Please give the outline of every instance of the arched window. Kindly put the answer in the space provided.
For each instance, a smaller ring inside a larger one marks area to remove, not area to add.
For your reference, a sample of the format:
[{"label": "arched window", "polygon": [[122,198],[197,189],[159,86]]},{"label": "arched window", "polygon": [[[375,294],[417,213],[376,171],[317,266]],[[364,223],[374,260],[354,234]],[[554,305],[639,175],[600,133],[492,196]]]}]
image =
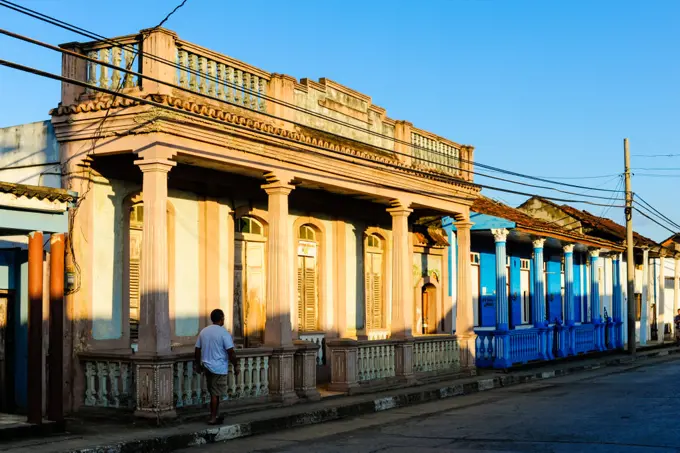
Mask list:
[{"label": "arched window", "polygon": [[298,241],[297,260],[298,276],[297,280],[298,288],[298,328],[300,332],[307,332],[319,330],[319,290],[318,251],[317,232],[313,226],[307,224],[300,226],[298,233]]},{"label": "arched window", "polygon": [[263,228],[261,223],[255,219],[250,217],[241,217],[236,224],[236,232],[248,234],[259,235],[263,235]]},{"label": "arched window", "polygon": [[364,263],[365,277],[366,321],[366,327],[368,330],[375,329],[382,329],[386,328],[385,315],[384,286],[384,239],[375,234],[371,234],[366,237],[365,244],[365,259]]}]

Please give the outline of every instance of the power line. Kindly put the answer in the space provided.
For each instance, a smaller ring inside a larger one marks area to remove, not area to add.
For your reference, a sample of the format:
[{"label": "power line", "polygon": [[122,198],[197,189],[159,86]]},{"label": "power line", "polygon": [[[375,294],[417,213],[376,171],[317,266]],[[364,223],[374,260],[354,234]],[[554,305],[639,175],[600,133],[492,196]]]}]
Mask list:
[{"label": "power line", "polygon": [[[228,86],[232,86],[241,90],[278,104],[333,122],[397,143],[405,144],[413,149],[421,149],[429,153],[451,158],[447,154],[434,151],[375,131],[325,116],[316,112],[302,108],[290,103],[256,92],[244,87],[230,83],[181,65],[169,60],[151,54],[147,54],[132,47],[124,45],[98,34],[11,2],[7,0],[0,0],[0,6],[4,6],[22,14],[28,15],[37,19],[99,41],[103,41],[119,47],[170,66],[218,83],[224,83]],[[611,190],[593,188],[560,182],[507,170],[458,157],[457,161],[525,179],[530,179],[547,183],[582,189],[612,192]],[[390,152],[395,151],[374,146],[379,149],[383,149]],[[291,123],[306,127],[308,126],[298,124],[291,121]],[[476,172],[465,170],[474,174]],[[201,94],[192,91],[193,94]],[[442,163],[434,162],[440,165]],[[492,176],[484,175],[492,178]]]},{"label": "power line", "polygon": [[172,11],[168,13],[164,19],[155,27],[156,29],[161,27],[169,20],[172,15],[186,4],[187,0],[183,0],[182,2],[175,7]]},{"label": "power line", "polygon": [[649,168],[638,167],[631,169],[633,170],[654,171],[676,171],[680,170],[680,167],[655,167]]},{"label": "power line", "polygon": [[[74,79],[54,74],[40,70],[4,60],[0,60],[1,65],[40,76],[84,87],[89,87],[97,91],[112,95],[116,94],[120,97],[132,100],[139,103],[153,106],[187,116],[222,125],[226,123],[217,119],[189,111],[182,110],[154,101],[137,97],[126,93],[117,93],[109,89],[98,87],[93,87],[84,82]],[[482,188],[531,197],[538,194],[523,192],[481,184],[467,183],[471,186],[477,186]],[[409,169],[410,172],[440,179],[445,182],[462,183],[459,179],[448,176],[440,175],[413,169]],[[550,200],[571,203],[581,203],[596,206],[609,206],[609,205],[586,200],[566,199],[551,197],[541,197]],[[304,146],[323,150],[326,157],[328,153],[346,156],[340,151],[335,151],[305,142]],[[402,169],[398,166],[384,162],[376,162],[360,156],[352,156],[353,159],[364,160],[376,164],[394,168]],[[254,131],[244,126],[228,123],[232,127],[243,129],[265,136],[273,135],[263,131]],[[277,135],[275,139],[296,143],[294,139]],[[452,194],[438,194],[450,198]],[[431,191],[427,195],[434,195]]]},{"label": "power line", "polygon": [[640,195],[636,193],[634,197],[634,202],[638,200],[642,203],[649,209],[650,209],[673,226],[679,229],[680,231],[680,224],[676,223],[669,218],[667,217],[654,207],[643,199]]},{"label": "power line", "polygon": [[649,177],[656,178],[680,178],[680,174],[660,174],[640,173],[633,173],[633,176]]},{"label": "power line", "polygon": [[634,154],[631,156],[640,157],[648,157],[652,158],[669,157],[680,157],[680,154]]},{"label": "power line", "polygon": [[650,220],[659,226],[674,234],[678,233],[679,232],[669,228],[656,220],[637,207],[633,207],[633,209],[634,209],[644,217]]},{"label": "power line", "polygon": [[[89,61],[97,63],[139,78],[145,78],[152,81],[184,91],[197,96],[211,99],[215,99],[214,97],[204,93],[197,93],[188,88],[177,86],[171,83],[164,81],[127,69],[120,68],[107,62],[100,62],[99,60],[65,49],[5,30],[0,29],[0,33],[18,39],[56,51]],[[547,186],[527,183],[499,177],[461,168],[431,160],[420,158],[420,161],[462,172],[465,172],[488,178],[529,187],[551,190],[569,195],[574,195],[581,196],[582,193],[569,191]],[[375,146],[375,148],[396,154],[411,158],[410,154],[391,150]],[[593,198],[612,201],[613,196],[602,196],[592,195],[589,197]],[[595,188],[588,188],[588,190],[601,190],[614,193],[621,193],[621,191],[615,191]],[[263,112],[258,113],[280,120],[283,119],[274,115]],[[325,134],[325,131],[310,127],[306,128]],[[89,89],[94,87],[88,84]]]}]

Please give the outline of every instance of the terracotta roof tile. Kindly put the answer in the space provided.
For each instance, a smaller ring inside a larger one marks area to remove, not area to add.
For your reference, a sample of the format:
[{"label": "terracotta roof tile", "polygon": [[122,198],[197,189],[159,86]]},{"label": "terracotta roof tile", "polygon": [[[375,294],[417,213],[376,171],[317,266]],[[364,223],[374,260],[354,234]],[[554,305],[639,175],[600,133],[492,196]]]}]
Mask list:
[{"label": "terracotta roof tile", "polygon": [[40,186],[27,185],[0,181],[0,192],[12,194],[18,197],[23,196],[29,198],[46,199],[51,201],[72,202],[77,198],[75,194],[66,190]]}]

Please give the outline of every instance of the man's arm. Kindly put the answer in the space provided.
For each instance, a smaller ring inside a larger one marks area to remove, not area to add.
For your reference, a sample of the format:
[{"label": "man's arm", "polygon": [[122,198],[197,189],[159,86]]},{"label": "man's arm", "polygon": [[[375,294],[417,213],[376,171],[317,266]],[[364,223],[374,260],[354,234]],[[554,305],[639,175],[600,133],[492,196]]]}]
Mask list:
[{"label": "man's arm", "polygon": [[229,360],[232,365],[234,370],[234,374],[237,375],[241,372],[240,371],[237,366],[238,363],[234,348],[230,348],[226,350],[228,355]]},{"label": "man's arm", "polygon": [[202,372],[202,368],[201,357],[202,359],[201,352],[201,348],[197,346],[196,348],[195,346],[195,358],[194,356],[195,362],[195,367],[197,372]]}]

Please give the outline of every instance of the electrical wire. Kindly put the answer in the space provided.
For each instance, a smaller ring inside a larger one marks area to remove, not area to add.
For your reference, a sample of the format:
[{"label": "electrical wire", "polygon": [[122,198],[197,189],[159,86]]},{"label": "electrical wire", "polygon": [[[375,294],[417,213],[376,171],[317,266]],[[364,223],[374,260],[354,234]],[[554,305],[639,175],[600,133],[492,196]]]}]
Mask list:
[{"label": "electrical wire", "polygon": [[679,232],[664,225],[647,214],[643,211],[637,207],[634,206],[633,209],[637,211],[639,213],[644,217],[653,222],[659,226],[665,229],[673,234],[677,234]]},{"label": "electrical wire", "polygon": [[651,204],[646,201],[637,193],[635,193],[633,201],[638,203],[640,202],[648,208],[666,221],[671,225],[680,230],[680,224],[673,221],[651,205]]},{"label": "electrical wire", "polygon": [[[210,99],[220,99],[204,93],[195,92],[188,88],[175,86],[174,84],[164,81],[127,69],[123,69],[107,62],[100,62],[99,60],[65,49],[2,29],[0,29],[0,33],[33,44],[89,61],[94,62],[121,72],[140,78],[144,78],[191,94]],[[429,159],[419,158],[418,161],[435,165],[435,166],[448,168],[460,172],[464,172],[505,182],[530,187],[551,190],[569,195],[574,195],[581,196],[582,193],[574,192],[547,186],[527,183],[499,177],[457,167]],[[392,153],[410,158],[413,157],[409,154],[375,146],[377,149]],[[602,196],[592,195],[593,198],[612,201],[613,196]],[[259,112],[257,113],[279,120],[283,119],[276,116],[265,112]],[[328,133],[325,131],[310,127],[306,128],[321,133]],[[590,190],[603,190],[596,188],[591,188]],[[92,84],[87,86],[92,88]]]},{"label": "electrical wire", "polygon": [[[85,87],[111,95],[116,94],[113,90],[99,87],[93,87],[84,82],[4,60],[0,60],[0,65],[41,76],[80,86]],[[126,93],[116,93],[120,97],[129,99],[139,103],[153,106],[186,116],[197,118],[224,126],[225,122],[189,111],[185,111],[147,99],[140,98]],[[409,169],[411,173],[419,174],[446,182],[451,182],[459,184],[463,183],[488,189],[530,197],[538,195],[536,194],[507,189],[481,184],[467,183],[457,178],[419,170]],[[263,136],[274,137],[278,140],[298,143],[291,138],[277,136],[261,131],[254,131],[246,127],[226,122],[226,125],[256,133]],[[542,198],[569,203],[580,203],[598,206],[610,206],[607,204],[592,202],[587,200],[567,199],[543,196]],[[352,159],[368,161],[375,165],[382,165],[403,170],[400,166],[382,162],[378,163],[370,159],[351,155]],[[306,143],[304,146],[323,150],[322,155],[334,154],[347,156],[340,151],[333,151],[319,146]],[[449,196],[451,194],[443,194]]]},{"label": "electrical wire", "polygon": [[[15,11],[52,24],[89,38],[109,43],[116,46],[168,65],[180,70],[188,72],[214,82],[228,85],[270,101],[315,116],[320,117],[325,120],[338,123],[346,127],[356,129],[369,134],[409,146],[413,149],[421,149],[433,154],[437,154],[449,158],[449,155],[426,148],[365,128],[322,115],[316,112],[302,108],[290,103],[248,89],[239,85],[235,85],[173,62],[151,54],[147,54],[134,48],[124,45],[98,34],[11,2],[7,0],[0,0],[0,6],[4,6]],[[566,183],[515,172],[461,158],[459,156],[458,161],[501,173],[532,180],[581,189],[613,192],[610,190],[593,188]],[[481,175],[486,177],[495,178],[488,175]],[[309,126],[297,124],[303,127]]]}]

